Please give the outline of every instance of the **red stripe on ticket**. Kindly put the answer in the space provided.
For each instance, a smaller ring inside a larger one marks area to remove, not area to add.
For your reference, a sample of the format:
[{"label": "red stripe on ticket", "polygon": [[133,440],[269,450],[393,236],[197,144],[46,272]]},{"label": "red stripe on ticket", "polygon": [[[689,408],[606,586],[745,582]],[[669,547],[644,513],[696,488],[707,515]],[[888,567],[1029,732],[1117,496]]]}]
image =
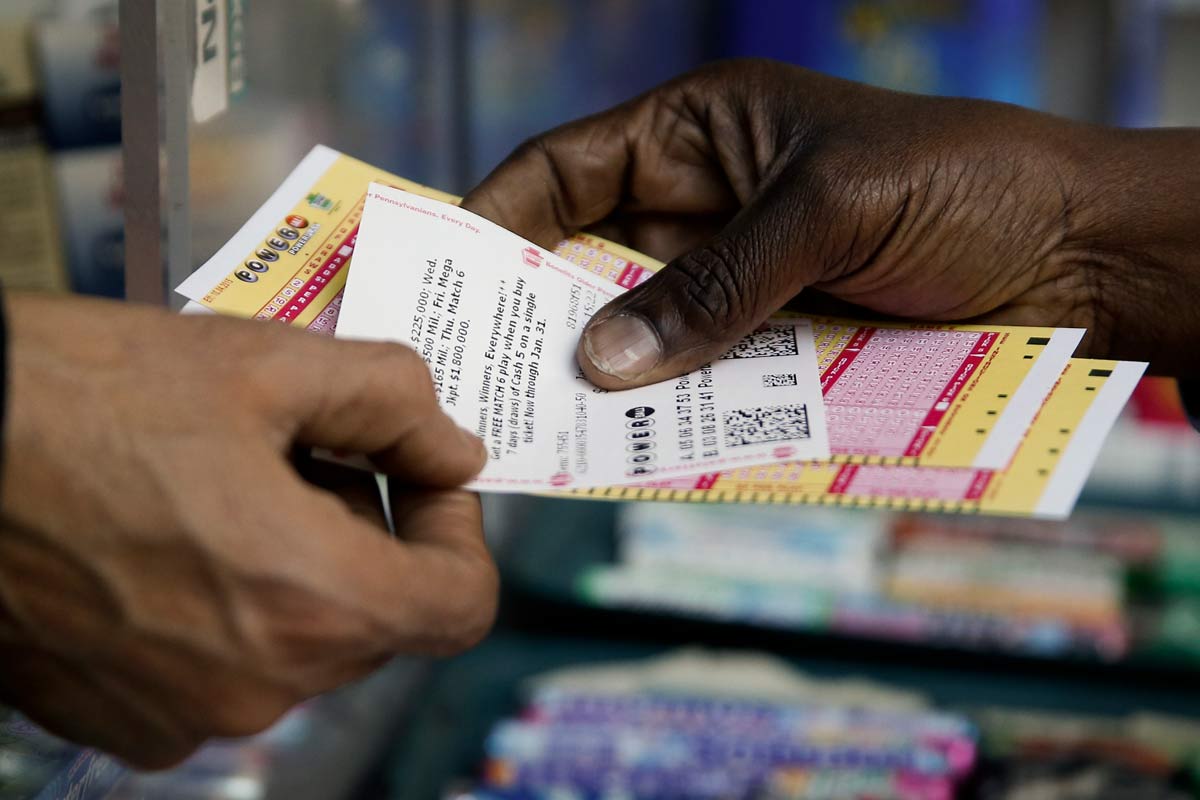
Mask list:
[{"label": "red stripe on ticket", "polygon": [[847,464],[840,467],[839,471],[835,476],[828,489],[827,494],[841,495],[847,493],[849,485],[855,476],[859,468],[857,465],[851,465]]},{"label": "red stripe on ticket", "polygon": [[874,336],[878,329],[871,327],[865,327],[858,330],[850,341],[843,349],[821,376],[822,393],[827,394],[832,387],[860,353],[870,339]]},{"label": "red stripe on ticket", "polygon": [[640,277],[647,271],[642,266],[631,263],[624,267],[617,279],[617,284],[624,288],[629,289],[633,288],[638,285]]},{"label": "red stripe on ticket", "polygon": [[997,340],[997,333],[986,331],[963,361],[953,377],[944,386],[935,403],[921,423],[921,427],[914,436],[905,451],[904,456],[919,456],[928,444],[933,432],[948,412],[954,400],[982,364],[983,360]]},{"label": "red stripe on ticket", "polygon": [[990,470],[979,470],[975,474],[970,485],[965,493],[964,500],[974,501],[981,499],[989,484],[994,472]]},{"label": "red stripe on ticket", "polygon": [[300,316],[327,285],[332,278],[340,272],[351,259],[359,228],[357,224],[302,288],[299,289],[273,317],[274,320],[290,323]]}]

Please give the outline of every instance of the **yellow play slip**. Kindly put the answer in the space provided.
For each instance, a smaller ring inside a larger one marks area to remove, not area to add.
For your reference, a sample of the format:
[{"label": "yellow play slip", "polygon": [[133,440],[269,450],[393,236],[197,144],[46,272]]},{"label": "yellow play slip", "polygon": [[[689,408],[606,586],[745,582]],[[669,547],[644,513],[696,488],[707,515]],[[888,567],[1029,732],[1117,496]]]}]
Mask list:
[{"label": "yellow play slip", "polygon": [[[579,495],[620,499],[822,503],[1060,516],[1068,512],[1109,425],[1126,400],[1144,365],[1069,361],[1083,331],[1072,329],[856,321],[810,316],[832,460],[826,462],[776,464],[680,478],[649,486],[580,490]],[[369,185],[372,181],[440,201],[457,202],[453,196],[406,180],[329,149],[316,147],[240,231],[178,289],[197,305],[218,313],[297,324],[318,333],[332,333],[337,322]],[[590,277],[597,289],[589,314],[608,297],[641,284],[664,265],[650,257],[587,233],[560,242],[554,252]],[[803,377],[782,369],[761,375],[762,404]]]},{"label": "yellow play slip", "polygon": [[1141,363],[1072,359],[1023,439],[1010,465],[1002,470],[821,462],[793,463],[702,475],[690,480],[659,481],[639,487],[620,486],[572,493],[578,496],[615,500],[649,500],[683,502],[748,502],[874,508],[909,511],[981,513],[1058,518],[1069,516],[1104,439],[1145,369]]}]

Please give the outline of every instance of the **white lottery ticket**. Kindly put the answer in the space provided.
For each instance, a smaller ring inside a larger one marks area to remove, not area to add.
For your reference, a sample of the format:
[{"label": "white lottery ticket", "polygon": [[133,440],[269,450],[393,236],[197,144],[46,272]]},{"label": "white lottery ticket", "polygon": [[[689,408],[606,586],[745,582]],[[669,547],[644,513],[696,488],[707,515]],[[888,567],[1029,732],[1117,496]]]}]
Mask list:
[{"label": "white lottery ticket", "polygon": [[414,348],[429,365],[440,401],[455,421],[482,437],[490,459],[472,489],[521,492],[620,484],[760,464],[827,458],[830,453],[810,321],[777,319],[739,343],[726,357],[678,379],[622,392],[606,392],[585,381],[574,358],[580,332],[593,313],[623,290],[586,273],[507,230],[461,208],[374,183],[369,188],[337,330],[338,337],[402,342]]}]

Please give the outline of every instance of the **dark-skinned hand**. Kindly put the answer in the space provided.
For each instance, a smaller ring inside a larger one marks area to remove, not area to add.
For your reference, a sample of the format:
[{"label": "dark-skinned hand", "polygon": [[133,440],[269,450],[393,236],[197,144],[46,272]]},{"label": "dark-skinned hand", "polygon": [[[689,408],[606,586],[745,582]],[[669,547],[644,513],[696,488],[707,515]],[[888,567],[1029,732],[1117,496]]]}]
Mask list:
[{"label": "dark-skinned hand", "polygon": [[674,377],[711,361],[792,299],[829,298],[879,314],[917,319],[1089,328],[1081,356],[1148,359],[1158,372],[1183,376],[1200,374],[1200,183],[1200,133],[1190,130],[1132,131],[1082,124],[998,103],[911,95],[877,89],[766,61],[736,61],[707,66],[606,112],[561,127],[527,142],[467,196],[464,205],[549,248],[575,230],[588,229],[670,262],[663,272],[599,310],[581,337],[578,360],[590,380],[605,388],[624,388]]}]

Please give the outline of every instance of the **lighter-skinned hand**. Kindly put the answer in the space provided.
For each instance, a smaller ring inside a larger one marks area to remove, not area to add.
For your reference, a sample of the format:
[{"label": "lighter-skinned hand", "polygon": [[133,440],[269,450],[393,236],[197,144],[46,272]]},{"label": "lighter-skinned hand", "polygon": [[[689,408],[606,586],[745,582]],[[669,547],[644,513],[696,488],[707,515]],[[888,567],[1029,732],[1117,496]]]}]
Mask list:
[{"label": "lighter-skinned hand", "polygon": [[[494,614],[498,578],[482,537],[478,498],[456,488],[479,472],[486,459],[481,443],[440,411],[425,363],[400,345],[343,342],[271,325],[211,317],[185,317],[107,302],[11,295],[7,298],[9,377],[0,516],[0,697],[59,735],[112,752],[140,768],[177,763],[208,737],[247,735],[264,729],[295,703],[370,672],[397,653],[447,654],[469,646],[486,633]],[[376,498],[371,477],[338,478],[340,495],[304,481],[288,457],[294,448],[312,445],[368,454],[379,469],[392,475],[396,539],[358,511]]]}]

